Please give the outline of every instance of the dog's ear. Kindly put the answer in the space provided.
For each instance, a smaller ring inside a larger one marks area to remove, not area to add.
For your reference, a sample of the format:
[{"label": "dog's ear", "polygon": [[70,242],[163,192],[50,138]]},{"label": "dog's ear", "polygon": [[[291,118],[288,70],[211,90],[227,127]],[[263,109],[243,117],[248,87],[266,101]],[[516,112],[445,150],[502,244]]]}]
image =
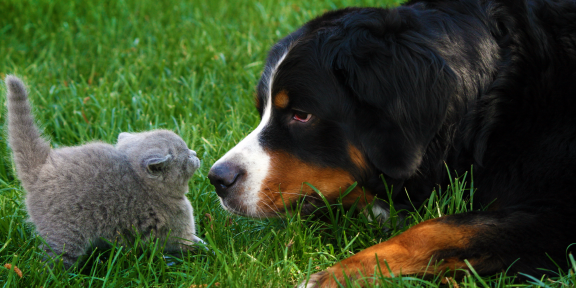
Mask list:
[{"label": "dog's ear", "polygon": [[440,129],[446,117],[449,102],[455,94],[455,75],[438,54],[430,38],[420,33],[420,29],[411,16],[403,16],[401,11],[391,10],[370,11],[363,15],[356,13],[343,21],[341,34],[337,38],[338,46],[334,61],[334,73],[343,81],[360,105],[356,115],[358,138],[367,156],[374,166],[388,176],[398,179],[406,179],[415,173],[420,165],[429,144]]}]

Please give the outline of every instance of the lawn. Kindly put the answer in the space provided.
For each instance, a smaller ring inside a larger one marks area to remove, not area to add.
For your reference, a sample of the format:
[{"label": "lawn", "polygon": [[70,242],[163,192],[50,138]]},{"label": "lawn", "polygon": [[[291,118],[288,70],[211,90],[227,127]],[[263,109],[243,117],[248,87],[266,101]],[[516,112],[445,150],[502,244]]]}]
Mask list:
[{"label": "lawn", "polygon": [[[194,207],[199,236],[209,242],[210,252],[191,253],[182,258],[164,257],[162,243],[136,244],[93,253],[82,269],[65,271],[59,266],[49,270],[42,262],[41,239],[34,234],[33,226],[26,221],[23,190],[16,178],[4,132],[0,135],[0,285],[10,287],[291,287],[311,273],[317,272],[363,249],[399,233],[408,227],[385,230],[382,224],[368,221],[364,214],[346,213],[338,205],[332,206],[331,221],[322,223],[296,214],[280,219],[253,219],[229,215],[220,207],[213,189],[206,177],[211,165],[255,127],[259,120],[253,104],[253,94],[267,51],[272,44],[321,12],[347,6],[374,6],[397,5],[396,0],[380,1],[259,1],[245,0],[229,1],[127,0],[111,1],[1,0],[0,5],[0,78],[16,73],[28,84],[37,120],[54,147],[76,145],[95,140],[113,143],[120,131],[143,131],[158,128],[170,129],[181,135],[202,160],[202,165],[191,180],[189,197]],[[576,279],[565,270],[562,275],[549,279],[532,279],[528,282],[516,282],[515,276],[502,274],[480,278],[471,273],[461,281],[442,284],[443,277],[424,279],[398,276],[379,284],[383,287],[427,287],[431,286],[466,287],[543,286],[561,287],[574,286]],[[462,175],[449,187],[440,187],[426,205],[408,217],[411,224],[442,215],[473,209],[473,201],[465,201],[473,191],[473,180]],[[19,267],[24,277],[4,267],[4,263]],[[0,88],[0,105],[5,106],[5,87]],[[0,115],[0,125],[4,125],[6,112],[3,108]]]}]

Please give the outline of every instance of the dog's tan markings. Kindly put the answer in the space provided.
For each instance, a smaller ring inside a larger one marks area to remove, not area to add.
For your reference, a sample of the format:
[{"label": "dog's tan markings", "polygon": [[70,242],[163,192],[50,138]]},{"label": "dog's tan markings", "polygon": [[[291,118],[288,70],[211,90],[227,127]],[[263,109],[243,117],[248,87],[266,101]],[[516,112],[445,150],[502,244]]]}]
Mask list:
[{"label": "dog's tan markings", "polygon": [[[432,219],[421,223],[409,229],[403,233],[386,241],[366,249],[349,258],[344,260],[313,277],[316,282],[316,287],[338,287],[334,278],[344,284],[344,274],[351,279],[357,279],[361,277],[372,277],[379,264],[383,276],[417,274],[415,275],[439,274],[448,270],[467,269],[464,259],[451,258],[443,259],[437,259],[437,253],[453,249],[466,249],[470,240],[479,232],[479,228],[464,225],[456,226],[441,222],[436,219]],[[468,259],[472,266],[481,259]]]},{"label": "dog's tan markings", "polygon": [[262,108],[261,104],[262,106],[262,104],[257,94],[254,94],[255,107],[259,110],[263,109]]},{"label": "dog's tan markings", "polygon": [[287,107],[289,102],[288,92],[286,90],[282,90],[274,96],[274,106],[278,109],[283,109]]},{"label": "dog's tan markings", "polygon": [[348,153],[354,165],[358,168],[364,171],[368,169],[369,166],[364,155],[357,147],[350,143],[348,145]]},{"label": "dog's tan markings", "polygon": [[[281,152],[275,151],[270,153],[271,159],[271,170],[264,180],[261,190],[265,196],[261,197],[260,208],[268,212],[283,210],[285,202],[288,207],[288,205],[305,195],[309,195],[312,197],[319,197],[313,189],[307,185],[302,183],[307,182],[311,184],[321,192],[332,203],[355,182],[351,174],[342,169],[326,167],[321,167],[305,162],[286,152]],[[363,190],[358,186],[343,199],[344,205],[351,204],[355,202],[360,197],[359,206],[363,206],[372,201],[374,197],[369,194],[365,195]]]}]

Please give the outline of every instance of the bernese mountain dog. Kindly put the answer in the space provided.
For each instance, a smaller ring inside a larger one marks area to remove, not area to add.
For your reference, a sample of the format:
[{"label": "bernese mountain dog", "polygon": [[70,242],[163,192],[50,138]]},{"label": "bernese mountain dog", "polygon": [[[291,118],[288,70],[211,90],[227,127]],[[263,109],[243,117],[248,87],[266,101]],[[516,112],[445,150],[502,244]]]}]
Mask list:
[{"label": "bernese mountain dog", "polygon": [[473,168],[474,204],[480,203],[483,209],[425,221],[386,241],[368,248],[307,279],[301,287],[334,287],[346,277],[372,276],[380,266],[382,274],[422,275],[467,268],[466,259],[480,276],[505,271],[541,275],[546,270],[568,269],[567,255],[576,239],[576,3],[572,0],[424,0],[408,2],[397,8],[350,8],[329,12],[309,22],[274,45],[270,52],[257,88],[256,107],[262,118],[257,128],[213,165],[208,176],[224,208],[233,213],[254,217],[274,217],[284,213],[298,202],[303,202],[300,213],[312,213],[320,203],[313,189],[302,182],[308,182],[321,191],[328,201],[336,202],[341,193],[357,181],[357,186],[341,200],[344,206],[373,204],[381,218],[389,217],[388,207],[380,199],[389,199],[383,182],[394,189],[390,192],[395,205],[411,207],[424,201],[435,187],[448,185],[448,169],[463,172]]}]

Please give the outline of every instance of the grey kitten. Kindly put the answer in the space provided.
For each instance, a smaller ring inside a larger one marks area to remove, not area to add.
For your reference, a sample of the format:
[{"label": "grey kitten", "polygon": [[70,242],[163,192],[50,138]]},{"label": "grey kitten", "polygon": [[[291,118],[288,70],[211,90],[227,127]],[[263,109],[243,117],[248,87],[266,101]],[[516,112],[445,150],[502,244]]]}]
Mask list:
[{"label": "grey kitten", "polygon": [[192,206],[185,195],[188,191],[188,181],[200,164],[195,152],[189,149],[184,141],[172,131],[161,130],[139,133],[120,133],[116,146],[95,142],[76,147],[51,149],[49,142],[42,138],[33,118],[25,87],[21,80],[13,76],[7,76],[5,82],[7,87],[8,125],[9,143],[13,151],[17,173],[27,194],[26,205],[31,221],[49,246],[44,248],[50,256],[62,254],[64,266],[69,269],[92,245],[101,246],[108,241],[132,242],[138,232],[144,241],[149,241],[151,236],[159,238],[162,244],[167,239],[167,252],[191,249],[189,245],[203,241],[196,236]]}]

